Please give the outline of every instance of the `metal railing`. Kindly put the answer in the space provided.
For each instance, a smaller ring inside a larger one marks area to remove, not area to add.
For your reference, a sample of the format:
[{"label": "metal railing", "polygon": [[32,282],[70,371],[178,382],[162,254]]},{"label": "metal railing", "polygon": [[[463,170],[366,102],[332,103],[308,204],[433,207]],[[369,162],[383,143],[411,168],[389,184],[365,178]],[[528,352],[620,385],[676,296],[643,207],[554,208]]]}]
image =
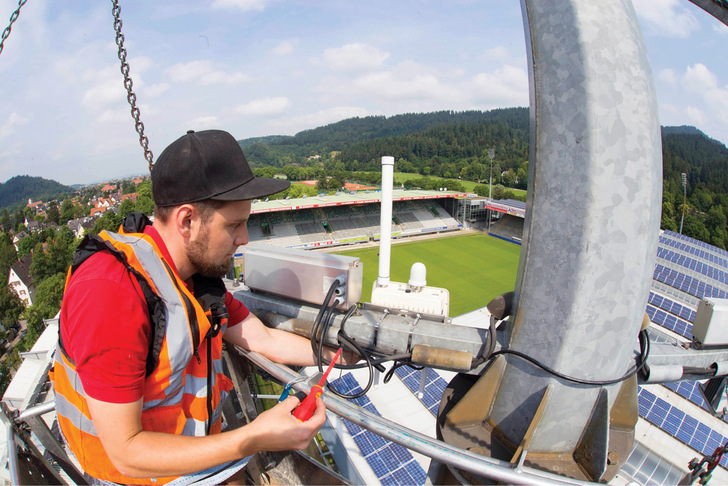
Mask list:
[{"label": "metal railing", "polygon": [[[407,428],[330,394],[323,394],[323,400],[328,410],[382,437],[409,449],[429,457],[443,464],[487,478],[508,484],[559,485],[581,485],[594,484],[523,466],[526,456],[525,452],[516,464],[480,455],[429,437],[416,431]],[[288,367],[273,362],[259,354],[238,348],[241,354],[276,379],[284,383],[289,383],[300,376]],[[310,384],[301,381],[292,383],[295,390],[307,392],[310,390]]]}]

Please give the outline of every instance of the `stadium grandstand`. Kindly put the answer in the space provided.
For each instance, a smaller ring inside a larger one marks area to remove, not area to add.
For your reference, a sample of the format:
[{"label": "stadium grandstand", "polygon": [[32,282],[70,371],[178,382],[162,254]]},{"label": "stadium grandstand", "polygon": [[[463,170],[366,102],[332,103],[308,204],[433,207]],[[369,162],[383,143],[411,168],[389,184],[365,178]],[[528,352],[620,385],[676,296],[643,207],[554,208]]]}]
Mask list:
[{"label": "stadium grandstand", "polygon": [[[305,198],[264,201],[254,201],[248,225],[251,247],[264,244],[293,248],[308,248],[354,244],[379,239],[380,225],[379,207],[381,192],[351,192]],[[396,238],[460,230],[464,225],[457,220],[458,208],[465,200],[467,194],[453,191],[411,191],[397,190],[393,195],[392,237]]]}]

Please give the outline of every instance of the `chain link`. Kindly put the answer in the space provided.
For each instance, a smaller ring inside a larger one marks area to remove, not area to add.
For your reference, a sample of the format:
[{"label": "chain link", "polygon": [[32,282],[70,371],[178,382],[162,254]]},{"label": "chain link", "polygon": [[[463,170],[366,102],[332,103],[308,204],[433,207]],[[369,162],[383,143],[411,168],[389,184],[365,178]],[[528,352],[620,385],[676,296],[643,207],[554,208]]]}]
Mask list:
[{"label": "chain link", "polygon": [[13,13],[10,18],[9,24],[4,30],[0,39],[0,52],[1,54],[4,47],[4,43],[6,39],[10,34],[12,25],[16,20],[19,16],[20,10],[25,4],[28,0],[19,0],[18,7]]},{"label": "chain link", "polygon": [[124,86],[127,91],[127,100],[131,108],[131,114],[134,120],[136,132],[139,134],[139,141],[144,151],[144,156],[148,163],[150,172],[153,166],[153,156],[151,151],[148,147],[148,140],[144,132],[144,126],[140,119],[140,111],[136,104],[137,99],[133,89],[133,83],[129,73],[130,69],[126,59],[127,53],[124,47],[124,36],[121,31],[122,23],[120,16],[120,8],[118,0],[112,0],[113,8],[112,12],[114,17],[114,27],[116,34],[116,43],[118,47],[118,57],[121,63],[120,69],[124,79]]}]

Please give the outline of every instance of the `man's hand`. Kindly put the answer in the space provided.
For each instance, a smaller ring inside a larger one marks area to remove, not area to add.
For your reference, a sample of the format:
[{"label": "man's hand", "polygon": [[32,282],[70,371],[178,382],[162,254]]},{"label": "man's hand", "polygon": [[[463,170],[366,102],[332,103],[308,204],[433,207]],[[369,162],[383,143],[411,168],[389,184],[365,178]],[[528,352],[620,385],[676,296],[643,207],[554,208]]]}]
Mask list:
[{"label": "man's hand", "polygon": [[324,423],[326,416],[325,406],[321,397],[317,398],[315,412],[307,422],[301,422],[292,415],[293,410],[301,403],[297,397],[291,396],[274,407],[262,413],[252,422],[243,428],[249,433],[257,448],[267,451],[277,451],[297,449],[305,449]]}]

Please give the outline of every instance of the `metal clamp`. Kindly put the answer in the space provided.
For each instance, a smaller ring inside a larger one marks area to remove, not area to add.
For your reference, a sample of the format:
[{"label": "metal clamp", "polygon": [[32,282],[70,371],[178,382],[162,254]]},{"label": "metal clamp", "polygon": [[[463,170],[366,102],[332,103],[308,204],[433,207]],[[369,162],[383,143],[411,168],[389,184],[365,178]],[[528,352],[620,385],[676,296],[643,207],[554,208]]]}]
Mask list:
[{"label": "metal clamp", "polygon": [[421,318],[421,314],[417,313],[415,318],[409,330],[407,346],[406,349],[407,353],[411,353],[412,349],[411,344],[412,346],[412,339],[414,330],[418,323]]},{"label": "metal clamp", "polygon": [[373,344],[373,348],[376,348],[377,344],[378,334],[379,328],[381,324],[389,313],[389,310],[385,308],[384,310],[383,308],[383,315],[381,319],[375,324],[374,329]]}]

